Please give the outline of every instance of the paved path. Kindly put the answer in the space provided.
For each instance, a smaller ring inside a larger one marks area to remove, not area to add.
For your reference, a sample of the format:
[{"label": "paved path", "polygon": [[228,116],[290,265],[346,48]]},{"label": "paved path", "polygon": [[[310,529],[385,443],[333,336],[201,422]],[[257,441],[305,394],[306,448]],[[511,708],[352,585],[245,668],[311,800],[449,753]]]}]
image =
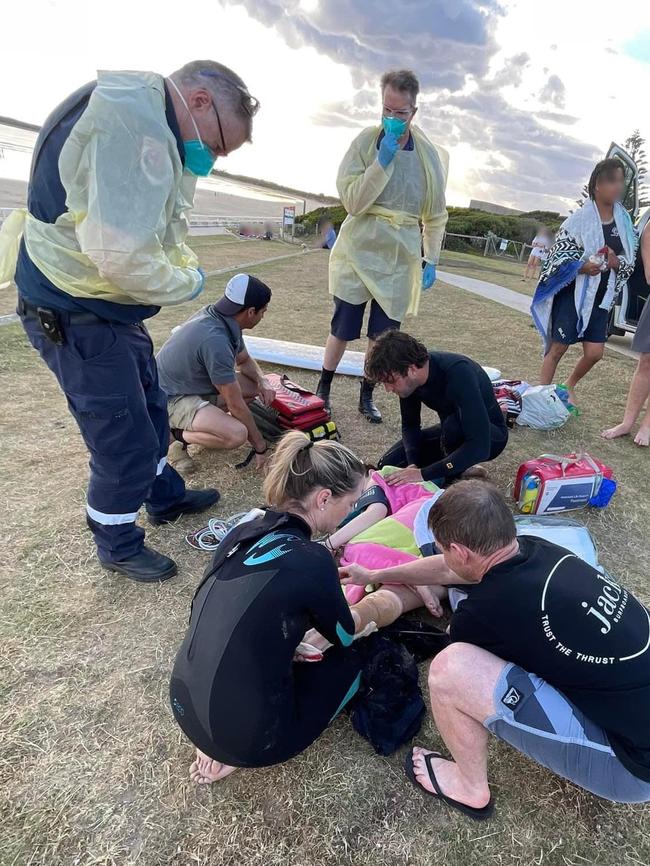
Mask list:
[{"label": "paved path", "polygon": [[[496,302],[530,316],[530,309],[531,297],[522,293],[514,291],[499,285],[438,269],[437,275],[443,281],[451,285],[465,290]],[[607,348],[631,358],[638,359],[639,355],[630,348],[631,339],[629,335],[621,336],[611,336],[607,343]]]}]

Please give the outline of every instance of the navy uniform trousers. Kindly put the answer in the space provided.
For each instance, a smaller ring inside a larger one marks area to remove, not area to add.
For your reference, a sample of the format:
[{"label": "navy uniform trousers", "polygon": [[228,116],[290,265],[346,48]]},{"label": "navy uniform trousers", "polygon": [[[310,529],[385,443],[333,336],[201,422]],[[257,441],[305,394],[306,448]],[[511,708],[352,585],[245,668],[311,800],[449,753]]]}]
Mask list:
[{"label": "navy uniform trousers", "polygon": [[65,343],[58,345],[45,336],[36,314],[22,311],[21,320],[30,341],[58,380],[90,454],[90,476],[87,497],[88,523],[93,532],[101,561],[118,561],[138,553],[144,544],[144,530],[135,524],[138,511],[144,502],[150,514],[162,514],[181,500],[185,492],[184,480],[167,462],[169,431],[166,396],[159,385],[152,341],[144,325],[112,323],[89,314],[57,313]]}]

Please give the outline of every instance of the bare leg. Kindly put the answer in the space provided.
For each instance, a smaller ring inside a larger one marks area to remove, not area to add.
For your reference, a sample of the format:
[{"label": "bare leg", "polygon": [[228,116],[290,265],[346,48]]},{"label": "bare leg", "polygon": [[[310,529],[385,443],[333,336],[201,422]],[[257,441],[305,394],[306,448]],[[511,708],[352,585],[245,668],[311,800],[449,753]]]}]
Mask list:
[{"label": "bare leg", "polygon": [[250,378],[244,373],[239,370],[236,374],[242,393],[243,399],[247,402],[251,401],[258,395],[258,386],[256,381]]},{"label": "bare leg", "polygon": [[357,632],[362,630],[369,622],[375,622],[379,629],[392,623],[404,613],[423,606],[422,598],[412,589],[408,586],[392,585],[383,587],[367,595],[351,608]]},{"label": "bare leg", "polygon": [[[483,725],[484,720],[494,713],[493,691],[506,663],[497,657],[481,649],[468,644],[454,643],[436,656],[430,665],[429,686],[433,717],[441,735],[454,760],[439,759],[433,761],[432,766],[441,789],[446,795],[472,807],[481,808],[488,803],[490,795],[487,776],[487,746],[488,732]],[[424,788],[434,794],[424,760],[427,750],[415,748],[413,764],[417,779]]]},{"label": "bare leg", "polygon": [[189,444],[195,444],[214,449],[232,449],[240,447],[246,443],[248,435],[246,427],[239,421],[215,405],[207,405],[197,411],[192,422],[192,429],[183,431],[183,438]]},{"label": "bare leg", "polygon": [[524,281],[528,280],[530,271],[532,270],[533,276],[535,275],[536,261],[533,257],[529,257],[525,270],[523,279]]},{"label": "bare leg", "polygon": [[634,439],[635,444],[644,447],[650,446],[650,404],[644,417],[641,425]]},{"label": "bare leg", "polygon": [[323,367],[326,370],[335,371],[347,347],[347,342],[336,337],[330,334],[327,339],[325,349]]},{"label": "bare leg", "polygon": [[210,784],[216,781],[222,780],[237,770],[238,768],[227,765],[214,760],[197,749],[197,757],[190,767],[190,779],[197,784]]},{"label": "bare leg", "polygon": [[[623,421],[617,425],[602,432],[602,436],[607,439],[611,439],[626,435],[630,432],[650,393],[650,354],[642,353],[630,385]],[[643,421],[641,429],[650,427],[650,411]]]},{"label": "bare leg", "polygon": [[570,376],[566,381],[570,401],[575,405],[575,389],[579,381],[602,359],[604,352],[604,343],[582,342],[583,357],[576,364]]},{"label": "bare leg", "polygon": [[544,385],[551,384],[555,376],[556,370],[559,362],[566,352],[569,346],[565,344],[557,342],[552,342],[544,358],[540,374],[540,384]]},{"label": "bare leg", "polygon": [[[355,634],[359,634],[369,623],[374,622],[379,629],[392,623],[404,613],[423,606],[423,600],[414,590],[406,586],[391,585],[383,587],[367,595],[356,604],[350,607],[355,626]],[[304,640],[312,646],[323,652],[329,648],[332,644],[314,628],[306,633]],[[428,587],[433,590],[440,590],[441,594],[446,593],[445,587]]]}]

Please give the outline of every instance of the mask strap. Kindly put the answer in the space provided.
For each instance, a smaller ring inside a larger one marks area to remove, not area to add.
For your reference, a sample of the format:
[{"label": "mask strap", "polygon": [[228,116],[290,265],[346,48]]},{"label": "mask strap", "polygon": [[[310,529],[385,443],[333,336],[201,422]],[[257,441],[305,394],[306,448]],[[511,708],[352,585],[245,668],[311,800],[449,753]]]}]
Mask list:
[{"label": "mask strap", "polygon": [[197,137],[202,146],[203,144],[197,125],[193,116],[182,93],[172,78],[169,78],[168,80],[174,88],[178,94],[184,105],[187,111],[194,126]]}]

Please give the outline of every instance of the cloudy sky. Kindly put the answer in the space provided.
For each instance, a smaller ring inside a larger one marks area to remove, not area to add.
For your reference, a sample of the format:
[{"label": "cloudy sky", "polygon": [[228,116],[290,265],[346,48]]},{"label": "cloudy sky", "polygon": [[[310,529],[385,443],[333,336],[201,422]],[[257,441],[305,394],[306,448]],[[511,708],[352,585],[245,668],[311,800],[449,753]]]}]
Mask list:
[{"label": "cloudy sky", "polygon": [[[612,139],[621,142],[636,126],[650,139],[650,3],[645,0],[544,0],[407,0],[194,0],[190,3],[142,0],[34,0],[13,2],[3,11],[2,75],[0,79],[0,114],[40,124],[56,103],[102,68],[150,69],[166,74],[192,58],[213,58],[234,67],[262,103],[252,142],[217,167],[334,195],[337,166],[354,134],[380,117],[378,78],[387,67],[412,67],[422,83],[418,121],[431,138],[451,151],[448,202],[464,206],[472,196],[517,207],[566,210]],[[6,152],[0,162],[0,177],[24,174],[26,157]]]}]

